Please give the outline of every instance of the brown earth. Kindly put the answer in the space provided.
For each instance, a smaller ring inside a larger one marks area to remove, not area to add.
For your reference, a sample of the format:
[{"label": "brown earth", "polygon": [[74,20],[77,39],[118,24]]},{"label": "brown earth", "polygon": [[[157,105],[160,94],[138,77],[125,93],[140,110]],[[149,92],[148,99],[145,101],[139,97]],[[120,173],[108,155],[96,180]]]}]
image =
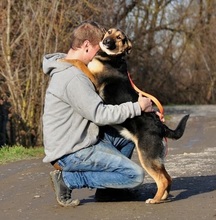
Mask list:
[{"label": "brown earth", "polygon": [[[50,219],[55,220],[60,219],[65,220],[69,219],[92,220],[139,220],[143,219],[150,220],[163,219],[161,220],[186,219],[195,220],[199,219],[216,220],[216,142],[214,138],[216,137],[216,106],[211,106],[183,106],[167,107],[165,111],[166,115],[171,115],[170,119],[166,123],[173,129],[181,117],[186,113],[190,113],[190,118],[184,136],[178,141],[168,141],[169,148],[169,152],[166,158],[166,167],[173,179],[170,201],[168,202],[155,205],[147,204],[144,201],[153,195],[156,189],[155,185],[151,178],[147,175],[142,186],[133,191],[137,196],[136,201],[98,203],[94,201],[94,196],[95,190],[84,189],[78,190],[74,190],[73,197],[81,200],[81,205],[75,208],[64,208],[57,205],[51,185],[49,177],[49,173],[52,169],[51,165],[42,163],[42,159],[22,161],[8,164],[0,166],[0,220],[14,220],[35,219],[46,220]],[[138,164],[136,151],[133,158]]]}]

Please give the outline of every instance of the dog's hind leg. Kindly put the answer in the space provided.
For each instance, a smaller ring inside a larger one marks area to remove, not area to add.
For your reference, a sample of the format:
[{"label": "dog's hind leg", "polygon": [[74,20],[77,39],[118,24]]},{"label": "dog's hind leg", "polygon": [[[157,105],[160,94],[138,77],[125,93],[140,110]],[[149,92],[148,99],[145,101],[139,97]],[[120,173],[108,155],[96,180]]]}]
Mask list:
[{"label": "dog's hind leg", "polygon": [[156,183],[157,187],[157,191],[154,197],[155,198],[153,198],[146,200],[146,203],[150,203],[153,204],[162,202],[162,200],[165,200],[168,196],[171,186],[172,180],[168,173],[167,172],[160,158],[156,160],[151,160],[145,156],[144,152],[142,152],[138,146],[136,143],[136,146],[139,160],[142,166],[147,172],[154,180]]},{"label": "dog's hind leg", "polygon": [[159,203],[166,199],[168,197],[171,186],[172,180],[168,173],[167,172],[163,164],[158,164],[158,161],[154,161],[156,162],[151,163],[150,167],[146,166],[145,168],[146,170],[149,174],[155,181],[157,186],[157,191],[154,197],[154,198],[148,199],[147,198],[146,203],[150,203],[152,204]]},{"label": "dog's hind leg", "polygon": [[168,186],[164,193],[164,194],[161,199],[162,200],[166,200],[169,195],[169,193],[171,189],[172,179],[169,174],[168,174],[166,170],[165,169],[166,176],[168,180]]}]

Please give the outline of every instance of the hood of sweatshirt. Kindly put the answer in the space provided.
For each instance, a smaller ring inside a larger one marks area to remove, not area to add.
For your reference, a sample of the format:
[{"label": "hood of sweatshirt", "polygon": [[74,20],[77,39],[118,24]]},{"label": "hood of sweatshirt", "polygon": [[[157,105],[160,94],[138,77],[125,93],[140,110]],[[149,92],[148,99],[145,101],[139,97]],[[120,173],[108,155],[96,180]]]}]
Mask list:
[{"label": "hood of sweatshirt", "polygon": [[66,57],[66,54],[64,53],[55,53],[51,54],[48,54],[43,57],[43,63],[42,68],[43,66],[43,72],[48,75],[53,76],[53,74],[54,74],[68,68],[68,67],[72,67],[70,66],[72,65],[66,62],[59,62],[58,60]]}]

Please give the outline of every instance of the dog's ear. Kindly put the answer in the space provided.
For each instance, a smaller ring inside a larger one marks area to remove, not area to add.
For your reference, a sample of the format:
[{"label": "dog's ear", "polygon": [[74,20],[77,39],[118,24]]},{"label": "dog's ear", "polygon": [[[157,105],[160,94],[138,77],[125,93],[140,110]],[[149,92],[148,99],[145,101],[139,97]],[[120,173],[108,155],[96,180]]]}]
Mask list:
[{"label": "dog's ear", "polygon": [[132,48],[132,44],[130,39],[127,39],[127,46],[126,50],[127,54],[130,54]]}]

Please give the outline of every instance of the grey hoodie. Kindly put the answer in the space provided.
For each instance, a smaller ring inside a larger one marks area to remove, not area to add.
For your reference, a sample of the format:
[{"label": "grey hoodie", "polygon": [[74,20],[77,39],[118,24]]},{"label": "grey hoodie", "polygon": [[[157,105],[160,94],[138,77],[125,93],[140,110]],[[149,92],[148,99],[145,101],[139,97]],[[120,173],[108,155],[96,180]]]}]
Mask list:
[{"label": "grey hoodie", "polygon": [[49,54],[44,56],[43,63],[43,71],[51,77],[46,93],[43,118],[43,126],[44,146],[46,155],[42,162],[50,162],[56,160],[64,155],[72,153],[89,146],[97,142],[99,131],[99,126],[108,125],[119,124],[123,122],[128,118],[132,118],[141,115],[141,109],[138,102],[134,103],[129,102],[118,105],[105,105],[102,100],[96,92],[94,86],[86,75],[80,70],[68,63],[59,61],[59,59],[63,58],[67,55],[59,52],[54,54]]}]

